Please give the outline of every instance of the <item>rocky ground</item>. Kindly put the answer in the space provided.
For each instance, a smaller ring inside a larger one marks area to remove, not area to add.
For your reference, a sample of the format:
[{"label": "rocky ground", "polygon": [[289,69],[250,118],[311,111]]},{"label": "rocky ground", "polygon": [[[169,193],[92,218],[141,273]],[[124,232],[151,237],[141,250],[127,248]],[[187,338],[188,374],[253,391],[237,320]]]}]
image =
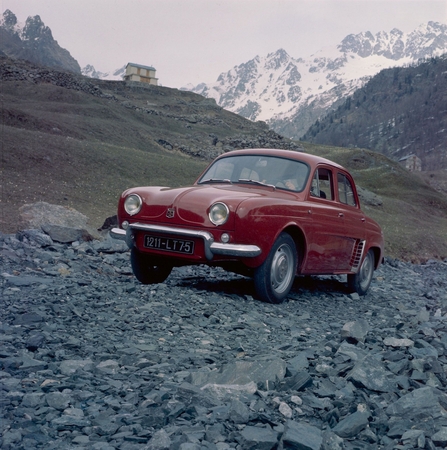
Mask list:
[{"label": "rocky ground", "polygon": [[265,304],[254,299],[251,280],[206,267],[176,269],[163,285],[143,286],[132,277],[127,250],[109,240],[61,244],[39,231],[25,231],[15,235],[0,235],[1,262],[0,383],[1,449],[192,449],[407,449],[412,448],[439,449],[447,446],[447,261],[430,261],[420,266],[388,259],[378,272],[369,293],[361,298],[346,291],[342,280],[334,277],[298,278],[288,300],[282,305]]}]

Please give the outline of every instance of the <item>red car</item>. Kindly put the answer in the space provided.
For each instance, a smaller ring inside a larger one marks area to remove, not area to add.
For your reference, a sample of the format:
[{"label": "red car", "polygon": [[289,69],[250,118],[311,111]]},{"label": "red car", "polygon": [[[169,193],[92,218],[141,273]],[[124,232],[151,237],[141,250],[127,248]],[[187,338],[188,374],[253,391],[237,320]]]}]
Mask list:
[{"label": "red car", "polygon": [[212,265],[253,277],[257,294],[261,300],[278,304],[287,297],[296,275],[347,274],[348,286],[363,296],[370,286],[374,271],[380,264],[383,256],[383,236],[380,226],[362,212],[353,178],[343,167],[326,159],[299,152],[271,149],[248,149],[225,153],[214,160],[192,186],[180,188],[156,187],[140,187],[127,190],[121,195],[118,207],[119,228],[115,228],[110,232],[114,238],[125,239],[131,251],[131,264],[136,278],[144,284],[161,283],[168,277],[173,267],[194,264]]}]

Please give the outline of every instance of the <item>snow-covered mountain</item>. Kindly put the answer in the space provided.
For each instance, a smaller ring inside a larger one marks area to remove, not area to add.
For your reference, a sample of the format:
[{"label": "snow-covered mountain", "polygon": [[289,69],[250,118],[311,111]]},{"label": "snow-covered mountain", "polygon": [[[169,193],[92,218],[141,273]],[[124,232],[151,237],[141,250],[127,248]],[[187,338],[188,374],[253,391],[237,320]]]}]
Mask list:
[{"label": "snow-covered mountain", "polygon": [[122,81],[126,69],[126,65],[120,68],[110,72],[103,72],[95,70],[95,67],[91,65],[88,65],[81,69],[82,75],[92,78],[108,80],[118,80]]},{"label": "snow-covered mountain", "polygon": [[220,75],[215,83],[182,87],[205,96],[214,98],[219,105],[252,120],[264,120],[276,131],[289,137],[298,138],[302,136],[311,124],[331,109],[336,107],[371,77],[383,69],[395,66],[403,66],[416,63],[422,59],[441,55],[447,52],[447,25],[435,22],[427,22],[408,34],[394,28],[389,32],[380,32],[375,35],[369,32],[347,35],[339,45],[323,49],[307,58],[293,58],[284,49],[280,49],[263,57],[258,56],[247,62],[234,67],[227,72]]}]

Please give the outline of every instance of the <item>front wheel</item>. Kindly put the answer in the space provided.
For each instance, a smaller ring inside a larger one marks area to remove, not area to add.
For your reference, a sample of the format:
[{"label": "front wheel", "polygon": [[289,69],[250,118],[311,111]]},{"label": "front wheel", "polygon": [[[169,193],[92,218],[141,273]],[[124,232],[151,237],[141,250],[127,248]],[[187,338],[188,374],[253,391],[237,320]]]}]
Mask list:
[{"label": "front wheel", "polygon": [[155,260],[151,257],[143,253],[139,252],[136,248],[132,248],[131,253],[131,264],[134,275],[142,284],[152,284],[163,283],[170,274],[172,270],[172,266],[167,264],[155,264]]},{"label": "front wheel", "polygon": [[371,283],[373,277],[374,267],[374,252],[370,249],[364,259],[357,273],[355,274],[349,274],[347,278],[348,282],[348,287],[352,292],[356,292],[360,295],[365,295]]},{"label": "front wheel", "polygon": [[263,301],[277,304],[282,302],[287,296],[293,284],[297,266],[297,254],[295,242],[290,235],[286,233],[282,233],[275,242],[263,264],[255,270],[254,278],[255,288],[259,298]]}]

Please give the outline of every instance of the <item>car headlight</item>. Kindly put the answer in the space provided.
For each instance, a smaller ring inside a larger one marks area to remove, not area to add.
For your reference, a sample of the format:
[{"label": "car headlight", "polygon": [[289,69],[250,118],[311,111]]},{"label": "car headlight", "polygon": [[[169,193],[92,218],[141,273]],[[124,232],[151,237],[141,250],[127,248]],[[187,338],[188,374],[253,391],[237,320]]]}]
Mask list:
[{"label": "car headlight", "polygon": [[227,220],[229,216],[229,209],[227,205],[223,203],[219,202],[212,205],[209,212],[209,218],[212,223],[217,226],[219,225],[223,225]]},{"label": "car headlight", "polygon": [[130,194],[125,200],[124,204],[124,208],[126,212],[130,215],[134,215],[138,213],[141,209],[142,205],[142,200],[140,196],[136,194]]}]

